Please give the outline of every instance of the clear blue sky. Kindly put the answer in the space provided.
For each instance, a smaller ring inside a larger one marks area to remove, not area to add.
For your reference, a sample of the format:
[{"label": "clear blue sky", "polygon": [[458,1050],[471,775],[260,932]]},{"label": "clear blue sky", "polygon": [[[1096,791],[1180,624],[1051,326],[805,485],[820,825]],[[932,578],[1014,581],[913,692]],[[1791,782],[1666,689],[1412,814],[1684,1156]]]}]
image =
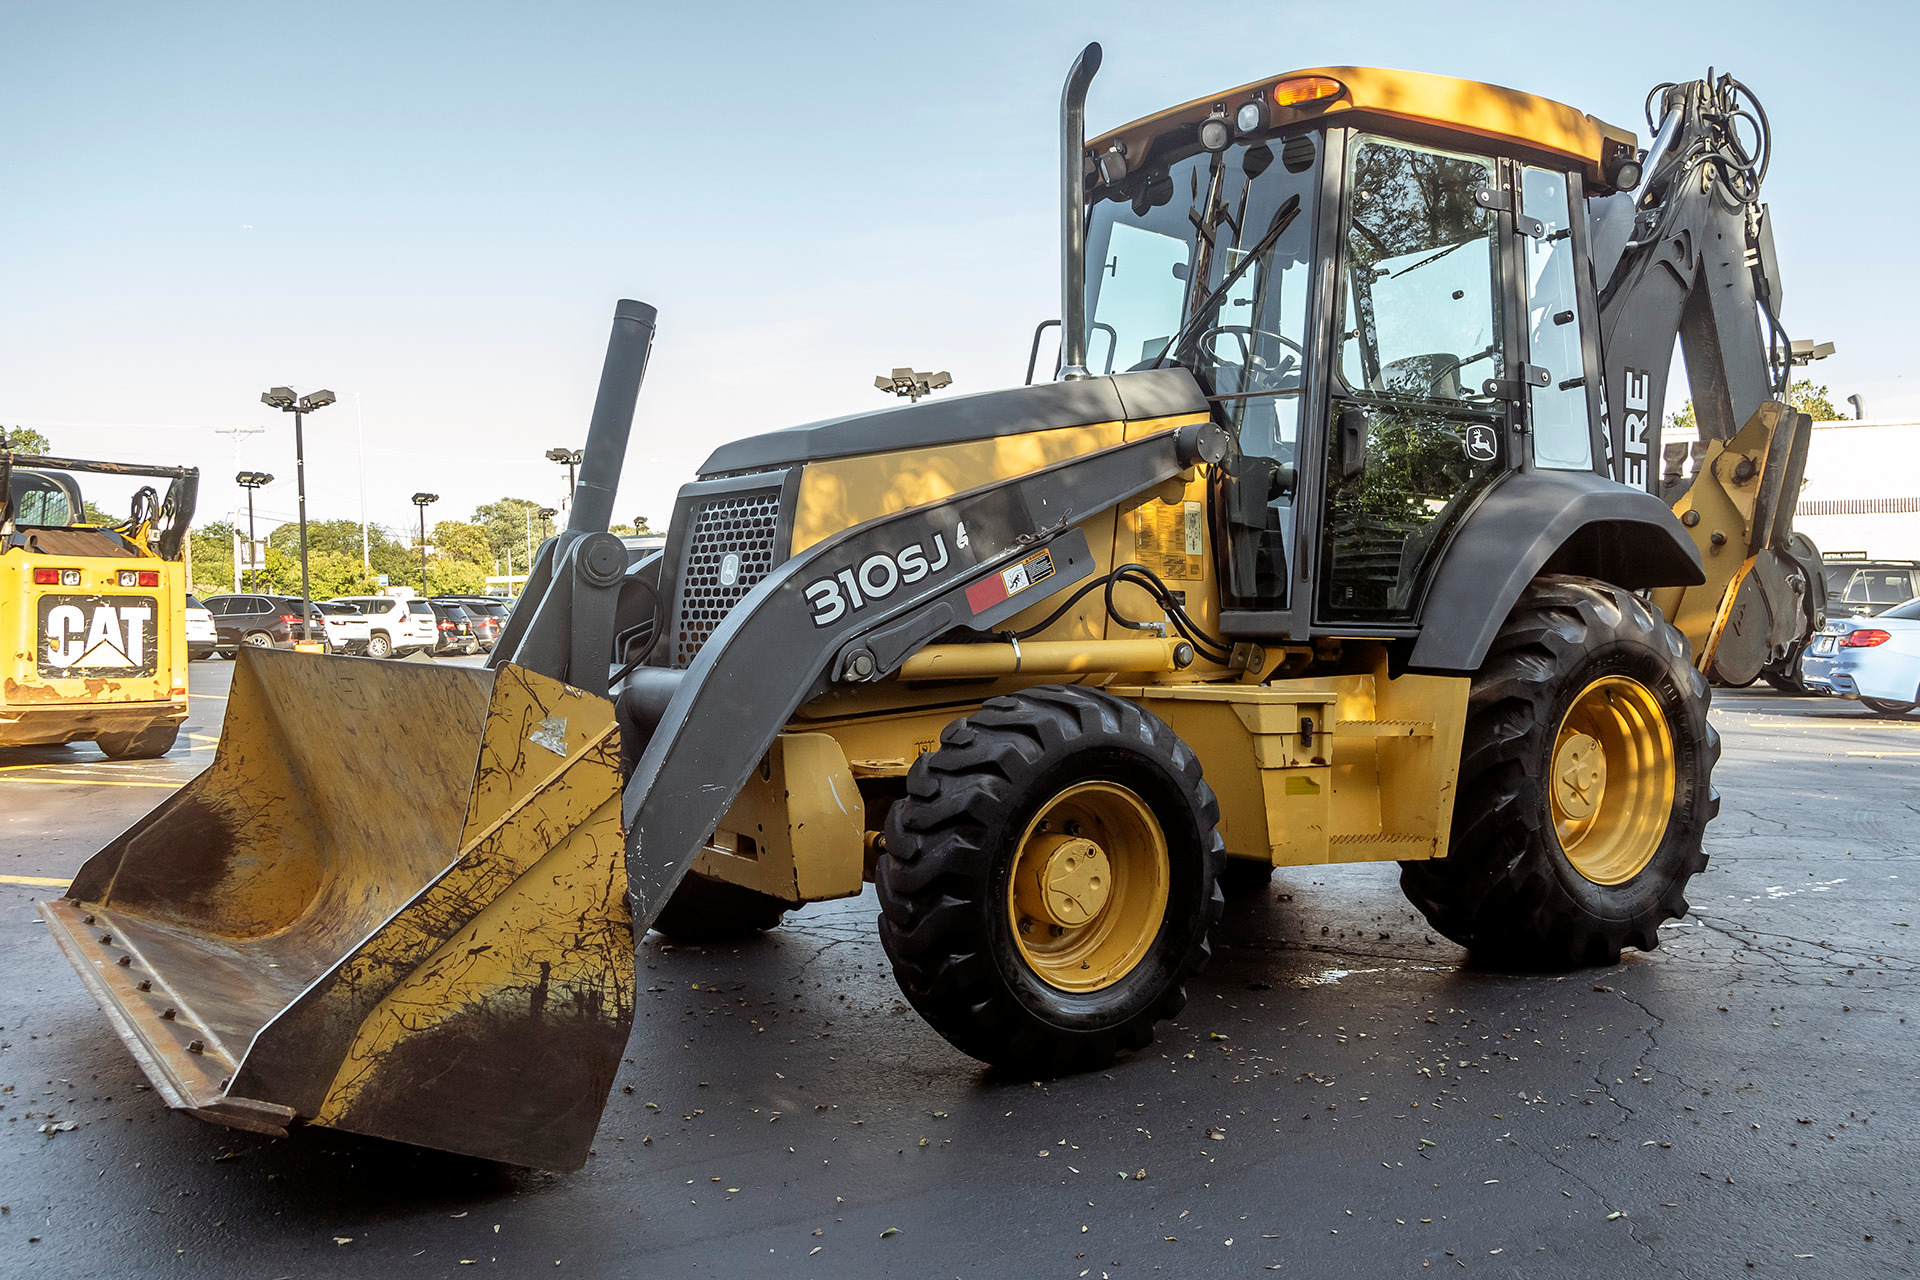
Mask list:
[{"label": "clear blue sky", "polygon": [[1649,86],[1729,68],[1757,91],[1775,123],[1776,158],[1769,178],[1792,333],[1840,345],[1814,379],[1865,396],[1873,417],[1920,417],[1913,352],[1915,35],[1914,5],[1733,3],[1085,5],[497,4],[152,5],[0,2],[0,423],[39,426],[70,454],[201,465],[206,519],[232,506],[232,440],[212,428],[259,424],[243,462],[284,478],[262,496],[262,514],[293,515],[291,422],[257,403],[265,386],[333,387],[343,403],[310,420],[309,501],[316,517],[358,517],[356,399],[364,420],[370,518],[405,528],[413,490],[437,490],[443,519],[505,494],[557,501],[563,474],[540,454],[582,441],[614,298],[632,295],[659,306],[662,322],[617,511],[664,521],[675,489],[715,444],[744,434],[885,404],[871,378],[897,364],[953,371],[955,393],[1017,383],[1034,322],[1057,313],[1056,124],[1060,77],[1087,39],[1107,49],[1088,107],[1092,131],[1290,67],[1358,62],[1447,73],[1542,93],[1636,130]]}]

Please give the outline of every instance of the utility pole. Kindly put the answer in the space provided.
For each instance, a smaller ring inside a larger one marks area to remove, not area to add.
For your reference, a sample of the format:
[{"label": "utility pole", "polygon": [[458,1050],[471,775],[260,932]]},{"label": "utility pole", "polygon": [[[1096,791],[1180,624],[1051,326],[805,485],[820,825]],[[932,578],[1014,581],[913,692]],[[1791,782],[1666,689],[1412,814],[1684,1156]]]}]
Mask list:
[{"label": "utility pole", "polygon": [[369,528],[367,514],[364,457],[364,425],[360,392],[353,391],[356,408],[356,424],[358,439],[358,473],[363,553],[363,573],[371,577]]},{"label": "utility pole", "polygon": [[[244,437],[265,432],[265,427],[231,427],[215,429],[216,433],[231,435],[234,439],[235,456],[234,460],[237,471],[240,466]],[[230,542],[233,553],[233,580],[235,593],[241,591],[241,560],[239,554],[239,507],[237,499],[233,512],[233,537]],[[252,547],[250,543],[247,556],[251,561]],[[251,512],[251,494],[249,494],[249,509]]]},{"label": "utility pole", "polygon": [[547,450],[544,457],[567,467],[568,473],[567,489],[560,510],[564,511],[570,509],[576,484],[577,468],[584,458],[584,450],[570,450],[564,447],[557,447]]}]

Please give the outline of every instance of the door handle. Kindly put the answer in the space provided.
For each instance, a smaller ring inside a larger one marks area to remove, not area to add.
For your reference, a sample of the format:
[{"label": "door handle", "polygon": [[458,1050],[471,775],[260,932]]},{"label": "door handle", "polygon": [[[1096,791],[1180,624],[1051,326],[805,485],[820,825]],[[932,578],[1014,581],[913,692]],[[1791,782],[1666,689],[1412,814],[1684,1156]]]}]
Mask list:
[{"label": "door handle", "polygon": [[1339,413],[1336,425],[1336,445],[1339,474],[1342,479],[1351,479],[1364,472],[1366,464],[1366,449],[1369,421],[1366,410],[1350,406]]}]

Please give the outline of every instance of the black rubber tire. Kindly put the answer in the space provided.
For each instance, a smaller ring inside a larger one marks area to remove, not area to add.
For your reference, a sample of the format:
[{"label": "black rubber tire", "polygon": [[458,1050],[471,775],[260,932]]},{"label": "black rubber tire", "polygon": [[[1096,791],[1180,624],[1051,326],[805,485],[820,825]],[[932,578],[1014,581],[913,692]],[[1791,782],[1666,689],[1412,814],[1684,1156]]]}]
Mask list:
[{"label": "black rubber tire", "polygon": [[99,749],[111,759],[151,759],[166,755],[175,745],[180,728],[180,721],[171,721],[152,725],[142,730],[99,735],[95,740]]},{"label": "black rubber tire", "polygon": [[1868,710],[1878,716],[1889,718],[1903,717],[1913,711],[1918,703],[1904,702],[1874,698],[1861,697],[1860,701]]},{"label": "black rubber tire", "polygon": [[[1202,970],[1212,955],[1209,935],[1225,907],[1218,885],[1225,850],[1217,830],[1218,804],[1193,753],[1165,722],[1129,702],[1078,687],[1042,686],[987,701],[979,711],[945,727],[938,750],[920,756],[908,774],[906,796],[891,807],[875,876],[882,942],[907,1001],[947,1040],[974,1058],[1023,1075],[1046,1076],[1106,1066],[1118,1052],[1150,1045],[1155,1022],[1177,1015],[1186,1002],[1185,981]],[[1151,810],[1167,843],[1170,868],[1168,905],[1158,934],[1142,959],[1113,985],[1096,992],[1070,992],[1044,982],[1021,957],[1005,905],[1017,843],[1039,809],[1067,787],[1094,779],[1124,784]]]},{"label": "black rubber tire", "polygon": [[1227,858],[1218,881],[1224,895],[1230,899],[1250,896],[1270,886],[1274,869],[1272,865],[1244,858]]},{"label": "black rubber tire", "polygon": [[779,898],[689,871],[663,907],[650,927],[676,942],[699,943],[734,941],[776,928],[792,905]]},{"label": "black rubber tire", "polygon": [[246,645],[257,648],[272,648],[274,644],[273,638],[269,633],[261,631],[248,632],[241,641]]},{"label": "black rubber tire", "polygon": [[393,648],[390,638],[385,632],[372,632],[369,637],[365,650],[365,656],[377,659],[384,659],[392,656]]},{"label": "black rubber tire", "polygon": [[[1558,575],[1537,578],[1519,600],[1472,681],[1448,858],[1402,864],[1402,889],[1439,932],[1487,959],[1545,969],[1616,963],[1623,947],[1657,948],[1659,924],[1686,914],[1685,886],[1707,863],[1701,837],[1720,804],[1710,776],[1721,749],[1719,735],[1707,719],[1711,688],[1691,662],[1688,642],[1656,612],[1628,591],[1589,579]],[[1675,797],[1665,836],[1645,869],[1621,885],[1599,885],[1572,868],[1554,831],[1546,782],[1559,725],[1572,702],[1589,683],[1605,675],[1628,675],[1652,692],[1663,710],[1676,755]]]}]

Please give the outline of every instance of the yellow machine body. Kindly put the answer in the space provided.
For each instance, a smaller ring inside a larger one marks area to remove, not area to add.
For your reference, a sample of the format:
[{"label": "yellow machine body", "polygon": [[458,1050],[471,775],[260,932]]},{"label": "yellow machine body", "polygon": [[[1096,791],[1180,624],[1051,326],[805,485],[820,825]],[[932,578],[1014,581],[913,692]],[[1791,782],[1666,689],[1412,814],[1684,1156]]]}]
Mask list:
[{"label": "yellow machine body", "polygon": [[0,540],[0,746],[62,743],[131,734],[184,720],[187,712],[187,650],[185,641],[183,565],[160,557],[141,533],[128,538],[89,527],[23,530],[18,546]]},{"label": "yellow machine body", "polygon": [[[1243,644],[1227,666],[1196,658],[1162,617],[1159,635],[1119,628],[1096,593],[1036,636],[1018,644],[930,645],[889,681],[836,689],[804,706],[693,866],[694,872],[798,903],[858,893],[864,846],[884,823],[884,803],[843,810],[849,780],[883,793],[886,780],[903,780],[916,757],[937,748],[942,728],[992,697],[1037,684],[1081,684],[1134,701],[1167,722],[1196,753],[1221,805],[1220,831],[1230,857],[1277,866],[1444,857],[1469,686],[1466,678],[1387,674],[1383,645],[1346,641],[1341,675],[1270,679],[1276,662],[1304,666],[1311,649],[1272,653]],[[1039,431],[935,448],[908,449],[808,463],[801,474],[792,552],[877,517],[1038,469],[1061,459],[1206,420],[1198,414]],[[1209,468],[1202,465],[1124,507],[1095,513],[1080,523],[1101,575],[1129,561],[1146,565],[1186,597],[1187,611],[1205,628],[1219,617],[1215,556],[1205,511]],[[1130,618],[1152,621],[1156,610],[1145,590],[1122,584],[1115,600]],[[1008,620],[1013,631],[1044,621],[1055,605],[1048,601]],[[796,750],[816,762],[811,772],[792,767]]]}]

